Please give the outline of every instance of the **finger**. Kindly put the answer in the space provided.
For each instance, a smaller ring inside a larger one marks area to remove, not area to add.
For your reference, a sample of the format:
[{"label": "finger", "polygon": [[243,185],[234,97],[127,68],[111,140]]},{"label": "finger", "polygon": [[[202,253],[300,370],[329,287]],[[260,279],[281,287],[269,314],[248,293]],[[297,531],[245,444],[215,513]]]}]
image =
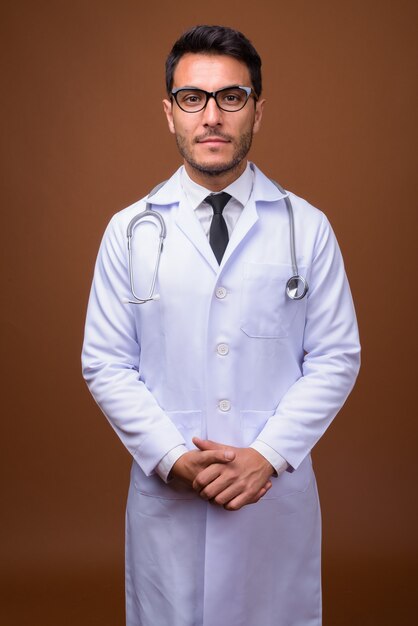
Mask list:
[{"label": "finger", "polygon": [[[193,484],[193,488],[199,493],[210,485],[212,485],[211,493],[209,493],[206,499],[213,497],[221,490],[233,482],[233,478],[227,479],[223,474],[224,465],[220,464],[213,464],[204,469],[196,475]],[[220,480],[219,486],[214,490],[213,482],[217,480]]]},{"label": "finger", "polygon": [[243,493],[238,495],[225,504],[224,505],[225,510],[231,511],[235,511],[240,509],[244,506],[257,503],[267,492],[271,488],[272,484],[270,481],[264,485],[255,495],[251,495],[247,493]]},{"label": "finger", "polygon": [[199,472],[193,481],[192,486],[195,491],[199,493],[203,489],[209,484],[218,478],[220,474],[220,468],[214,464]]},{"label": "finger", "polygon": [[231,450],[212,450],[208,451],[203,451],[199,460],[203,469],[213,464],[220,463],[226,464],[235,459],[235,453]]},{"label": "finger", "polygon": [[199,448],[199,449],[203,451],[206,450],[221,450],[228,449],[228,447],[223,444],[209,440],[204,440],[197,437],[193,437],[192,440],[195,446]]},{"label": "finger", "polygon": [[224,489],[213,498],[213,501],[218,505],[223,506],[227,504],[232,501],[239,496],[243,488],[235,483],[229,486],[228,488]]},{"label": "finger", "polygon": [[231,500],[223,506],[224,509],[228,511],[236,511],[240,509],[246,505],[252,503],[247,501],[240,495]]},{"label": "finger", "polygon": [[241,488],[235,484],[233,478],[227,478],[221,474],[220,475],[201,489],[200,488],[199,494],[202,499],[211,501],[214,500],[216,502],[217,497],[223,492],[228,489],[232,489],[229,496],[224,498],[226,502],[227,501],[237,496],[240,492],[242,488]]}]

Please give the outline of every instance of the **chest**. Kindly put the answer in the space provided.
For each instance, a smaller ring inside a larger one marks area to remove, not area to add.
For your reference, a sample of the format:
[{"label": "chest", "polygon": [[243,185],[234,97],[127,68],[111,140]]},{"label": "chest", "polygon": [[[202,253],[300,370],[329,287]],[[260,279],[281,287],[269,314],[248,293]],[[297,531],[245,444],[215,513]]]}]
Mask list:
[{"label": "chest", "polygon": [[[159,301],[136,307],[135,313],[140,331],[147,327],[148,332],[174,332],[204,336],[208,328],[226,327],[232,331],[242,332],[249,337],[283,337],[288,335],[294,320],[303,317],[307,300],[298,301],[290,300],[286,294],[286,283],[293,273],[290,254],[288,221],[286,215],[266,211],[250,229],[240,235],[238,227],[233,230],[222,265],[218,266],[214,258],[209,242],[197,217],[193,216],[196,222],[190,230],[179,227],[170,214],[166,216],[167,234],[159,263],[155,290],[160,296]],[[145,223],[137,232],[133,249],[133,263],[135,288],[140,295],[146,295],[149,291],[157,264],[158,232],[154,225]],[[299,269],[304,276],[310,271],[306,258]]]}]

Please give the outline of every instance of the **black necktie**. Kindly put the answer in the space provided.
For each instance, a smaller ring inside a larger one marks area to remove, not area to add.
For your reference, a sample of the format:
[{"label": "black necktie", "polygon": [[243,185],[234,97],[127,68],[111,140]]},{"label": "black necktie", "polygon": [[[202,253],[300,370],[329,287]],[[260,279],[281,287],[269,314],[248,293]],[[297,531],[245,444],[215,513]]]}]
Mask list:
[{"label": "black necktie", "polygon": [[226,223],[222,213],[225,206],[232,196],[225,192],[220,192],[222,193],[210,195],[204,199],[212,206],[214,213],[211,224],[209,234],[209,241],[219,265],[220,264],[229,240],[228,232]]}]

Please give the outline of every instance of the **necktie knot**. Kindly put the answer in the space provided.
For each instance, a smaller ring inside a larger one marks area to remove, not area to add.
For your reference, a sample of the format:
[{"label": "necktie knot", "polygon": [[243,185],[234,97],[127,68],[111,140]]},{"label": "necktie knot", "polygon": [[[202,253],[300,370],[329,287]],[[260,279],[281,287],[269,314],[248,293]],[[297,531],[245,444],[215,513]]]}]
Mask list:
[{"label": "necktie knot", "polygon": [[217,194],[212,194],[205,198],[205,201],[209,203],[212,207],[215,215],[222,214],[223,209],[230,199],[231,195],[225,192],[222,192]]}]

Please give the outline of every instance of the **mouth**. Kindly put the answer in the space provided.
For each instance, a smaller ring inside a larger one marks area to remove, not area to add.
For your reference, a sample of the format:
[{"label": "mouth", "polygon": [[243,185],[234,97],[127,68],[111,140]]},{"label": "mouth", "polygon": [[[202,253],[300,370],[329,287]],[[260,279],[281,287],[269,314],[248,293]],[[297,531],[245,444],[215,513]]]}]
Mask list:
[{"label": "mouth", "polygon": [[230,143],[230,138],[217,135],[211,135],[209,136],[202,137],[198,137],[195,139],[195,143],[211,145],[219,145],[223,144]]},{"label": "mouth", "polygon": [[204,140],[206,141],[199,142],[199,144],[214,150],[218,148],[228,144],[229,143],[223,140]]}]

